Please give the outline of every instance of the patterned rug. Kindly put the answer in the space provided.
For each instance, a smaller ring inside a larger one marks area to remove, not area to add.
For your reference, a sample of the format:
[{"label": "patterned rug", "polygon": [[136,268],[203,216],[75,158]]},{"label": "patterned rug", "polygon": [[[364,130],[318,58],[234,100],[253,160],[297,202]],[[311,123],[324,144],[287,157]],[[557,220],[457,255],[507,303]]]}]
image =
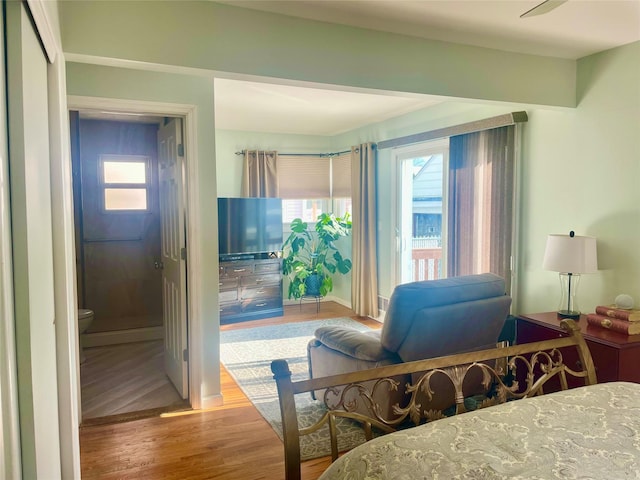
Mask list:
[{"label": "patterned rug", "polygon": [[[282,440],[282,427],[276,387],[270,367],[271,361],[277,359],[286,359],[295,381],[309,378],[307,359],[307,343],[313,338],[315,329],[321,326],[338,325],[350,326],[364,332],[369,328],[349,318],[331,319],[225,331],[221,332],[221,361],[246,395]],[[330,455],[330,450],[328,425],[317,432],[301,437],[301,460],[306,460]],[[313,401],[309,393],[296,395],[298,421],[301,426],[307,426],[320,418],[326,409],[321,402]],[[338,447],[341,452],[365,442],[364,434],[356,423],[345,419],[339,419],[338,424],[339,436]]]}]

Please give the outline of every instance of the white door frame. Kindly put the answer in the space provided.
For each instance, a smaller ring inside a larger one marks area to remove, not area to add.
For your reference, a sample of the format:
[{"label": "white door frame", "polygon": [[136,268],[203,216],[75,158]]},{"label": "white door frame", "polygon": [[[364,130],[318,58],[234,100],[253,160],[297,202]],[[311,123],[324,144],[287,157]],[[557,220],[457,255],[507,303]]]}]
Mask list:
[{"label": "white door frame", "polygon": [[184,166],[186,173],[184,180],[186,191],[186,215],[185,220],[187,227],[187,271],[189,288],[186,293],[187,315],[189,320],[188,337],[189,377],[189,399],[193,409],[200,409],[202,405],[202,393],[200,388],[202,381],[202,317],[199,306],[202,289],[199,272],[199,236],[195,233],[200,230],[197,199],[198,199],[198,167],[196,129],[197,107],[193,105],[79,96],[67,96],[68,110],[89,109],[105,111],[135,113],[162,116],[184,117],[184,131],[185,155]]}]

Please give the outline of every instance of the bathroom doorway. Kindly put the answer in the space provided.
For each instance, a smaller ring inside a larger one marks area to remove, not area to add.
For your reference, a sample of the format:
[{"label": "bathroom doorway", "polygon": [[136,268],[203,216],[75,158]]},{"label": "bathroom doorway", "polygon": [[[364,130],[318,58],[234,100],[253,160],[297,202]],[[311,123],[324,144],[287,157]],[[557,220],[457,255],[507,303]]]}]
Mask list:
[{"label": "bathroom doorway", "polygon": [[[167,155],[161,134],[170,126],[177,132],[172,141],[175,161],[180,163],[181,119],[154,116],[82,110],[70,112],[74,213],[76,232],[76,260],[78,307],[93,311],[93,320],[80,337],[84,360],[80,367],[82,423],[106,418],[128,416],[138,418],[144,412],[181,409],[189,407],[186,347],[186,309],[184,305],[186,291],[184,252],[185,239],[180,168],[173,164],[173,168],[172,187],[180,186],[172,201],[167,204],[167,188],[161,196],[161,179],[167,177],[166,168],[162,168],[160,158]],[[177,270],[170,260],[178,258]]]}]

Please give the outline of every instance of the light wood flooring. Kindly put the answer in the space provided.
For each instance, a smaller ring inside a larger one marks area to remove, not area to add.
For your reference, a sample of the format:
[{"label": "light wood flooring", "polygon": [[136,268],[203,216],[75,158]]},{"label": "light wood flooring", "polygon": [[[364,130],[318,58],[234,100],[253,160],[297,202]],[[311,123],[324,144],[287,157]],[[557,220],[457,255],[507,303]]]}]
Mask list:
[{"label": "light wood flooring", "polygon": [[86,332],[89,334],[133,329],[138,328],[163,327],[163,320],[162,315],[140,315],[138,316],[129,316],[127,317],[121,316],[110,318],[95,318]]},{"label": "light wood flooring", "polygon": [[[82,479],[138,479],[161,480],[209,479],[232,480],[284,480],[283,444],[222,366],[221,376],[224,405],[205,411],[178,412],[124,423],[87,426],[80,429]],[[226,325],[220,328],[225,330],[338,317],[351,317],[377,329],[381,324],[372,320],[354,316],[354,312],[333,302],[324,302],[317,314],[315,304],[287,306],[283,317]],[[303,462],[302,475],[304,480],[315,480],[329,466],[329,457]]]},{"label": "light wood flooring", "polygon": [[82,419],[84,423],[88,421],[115,415],[131,414],[150,409],[166,408],[177,409],[186,405],[166,375],[164,367],[164,349],[162,340],[149,341],[88,348],[84,349],[86,359],[80,366]]}]

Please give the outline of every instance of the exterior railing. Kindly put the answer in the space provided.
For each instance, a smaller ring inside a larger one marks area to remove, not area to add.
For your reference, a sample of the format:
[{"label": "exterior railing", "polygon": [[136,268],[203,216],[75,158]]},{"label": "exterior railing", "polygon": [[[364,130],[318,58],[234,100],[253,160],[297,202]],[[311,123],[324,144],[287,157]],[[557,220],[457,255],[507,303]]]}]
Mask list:
[{"label": "exterior railing", "polygon": [[438,248],[442,248],[442,240],[440,236],[435,236],[431,237],[412,237],[412,249]]},{"label": "exterior railing", "polygon": [[442,248],[414,248],[412,251],[412,261],[413,281],[432,280],[442,278],[442,267],[441,263],[442,253]]}]

